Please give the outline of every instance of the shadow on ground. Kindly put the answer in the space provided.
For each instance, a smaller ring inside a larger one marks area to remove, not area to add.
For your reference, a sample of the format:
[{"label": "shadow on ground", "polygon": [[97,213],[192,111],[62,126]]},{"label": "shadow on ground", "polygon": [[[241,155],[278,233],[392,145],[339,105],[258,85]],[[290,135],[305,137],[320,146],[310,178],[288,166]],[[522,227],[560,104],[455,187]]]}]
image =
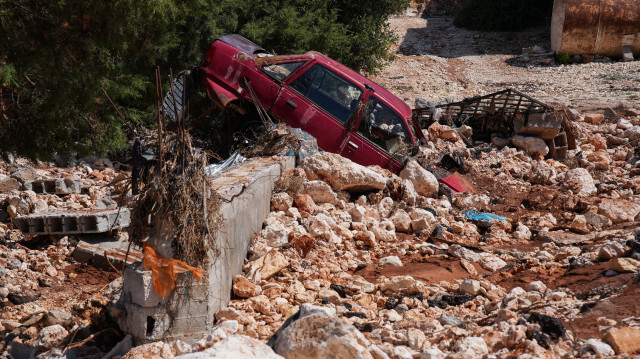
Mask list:
[{"label": "shadow on ground", "polygon": [[453,25],[453,17],[432,17],[427,19],[427,26],[422,28],[409,28],[397,52],[404,55],[432,55],[447,58],[454,58],[466,56],[473,56],[489,54],[518,55],[522,54],[522,49],[537,45],[546,49],[550,49],[550,24],[515,32],[483,32],[459,28]]}]

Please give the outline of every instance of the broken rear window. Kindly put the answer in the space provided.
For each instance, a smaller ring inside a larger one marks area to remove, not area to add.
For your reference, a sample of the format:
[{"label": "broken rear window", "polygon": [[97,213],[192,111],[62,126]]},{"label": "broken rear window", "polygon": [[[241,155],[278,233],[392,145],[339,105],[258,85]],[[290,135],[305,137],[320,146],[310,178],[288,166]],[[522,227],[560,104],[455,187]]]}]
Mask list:
[{"label": "broken rear window", "polygon": [[282,63],[267,65],[263,66],[262,69],[267,75],[276,80],[281,82],[297,69],[303,65],[306,61],[302,61],[298,62],[294,62]]}]

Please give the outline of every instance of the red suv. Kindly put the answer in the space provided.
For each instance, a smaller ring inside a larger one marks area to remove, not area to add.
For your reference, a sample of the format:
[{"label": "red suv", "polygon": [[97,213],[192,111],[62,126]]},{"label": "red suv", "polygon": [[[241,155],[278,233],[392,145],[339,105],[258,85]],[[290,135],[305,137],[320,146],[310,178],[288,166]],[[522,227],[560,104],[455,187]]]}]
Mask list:
[{"label": "red suv", "polygon": [[398,173],[403,167],[402,160],[420,139],[425,139],[418,125],[412,120],[410,107],[386,90],[356,72],[318,52],[310,52],[299,55],[273,56],[254,43],[239,35],[224,35],[213,42],[199,71],[202,84],[212,101],[222,109],[241,104],[254,98],[278,120],[308,132],[317,139],[318,146],[324,150],[340,154],[362,165],[379,165]]}]

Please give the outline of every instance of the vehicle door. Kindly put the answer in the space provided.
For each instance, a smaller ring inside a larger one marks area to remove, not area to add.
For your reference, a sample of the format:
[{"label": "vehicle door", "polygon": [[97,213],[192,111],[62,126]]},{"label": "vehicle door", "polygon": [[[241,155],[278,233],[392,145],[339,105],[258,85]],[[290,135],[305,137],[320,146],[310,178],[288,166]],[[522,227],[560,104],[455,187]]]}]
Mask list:
[{"label": "vehicle door", "polygon": [[345,126],[352,115],[355,111],[363,93],[362,88],[319,63],[310,66],[301,74],[287,81],[271,111],[276,116],[282,121],[293,127],[300,128],[315,137],[320,148],[330,152],[339,153],[349,134]]},{"label": "vehicle door", "polygon": [[406,125],[401,116],[394,111],[380,99],[371,94],[366,101],[362,115],[359,120],[356,131],[351,136],[343,152],[344,156],[364,165],[378,165],[397,173],[402,169],[403,157],[410,153],[411,139]]},{"label": "vehicle door", "polygon": [[[278,57],[276,58],[261,58],[250,60],[255,64],[247,76],[252,88],[260,102],[265,109],[271,108],[279,94],[284,81],[288,77],[305,64],[309,60],[299,58],[295,59]],[[247,90],[244,95],[248,100],[252,100],[251,96]],[[246,85],[241,83],[242,88]]]}]

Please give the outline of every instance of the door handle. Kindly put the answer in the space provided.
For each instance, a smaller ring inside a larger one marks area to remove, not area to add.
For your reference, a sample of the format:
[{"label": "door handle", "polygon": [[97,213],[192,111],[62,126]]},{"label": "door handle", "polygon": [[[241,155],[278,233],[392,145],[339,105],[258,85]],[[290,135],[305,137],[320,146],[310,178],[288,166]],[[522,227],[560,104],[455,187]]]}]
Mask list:
[{"label": "door handle", "polygon": [[354,150],[358,150],[359,146],[354,143],[355,142],[349,141],[348,142],[349,147],[353,148]]},{"label": "door handle", "polygon": [[297,108],[297,104],[292,101],[290,99],[286,101],[286,103],[295,109]]}]

